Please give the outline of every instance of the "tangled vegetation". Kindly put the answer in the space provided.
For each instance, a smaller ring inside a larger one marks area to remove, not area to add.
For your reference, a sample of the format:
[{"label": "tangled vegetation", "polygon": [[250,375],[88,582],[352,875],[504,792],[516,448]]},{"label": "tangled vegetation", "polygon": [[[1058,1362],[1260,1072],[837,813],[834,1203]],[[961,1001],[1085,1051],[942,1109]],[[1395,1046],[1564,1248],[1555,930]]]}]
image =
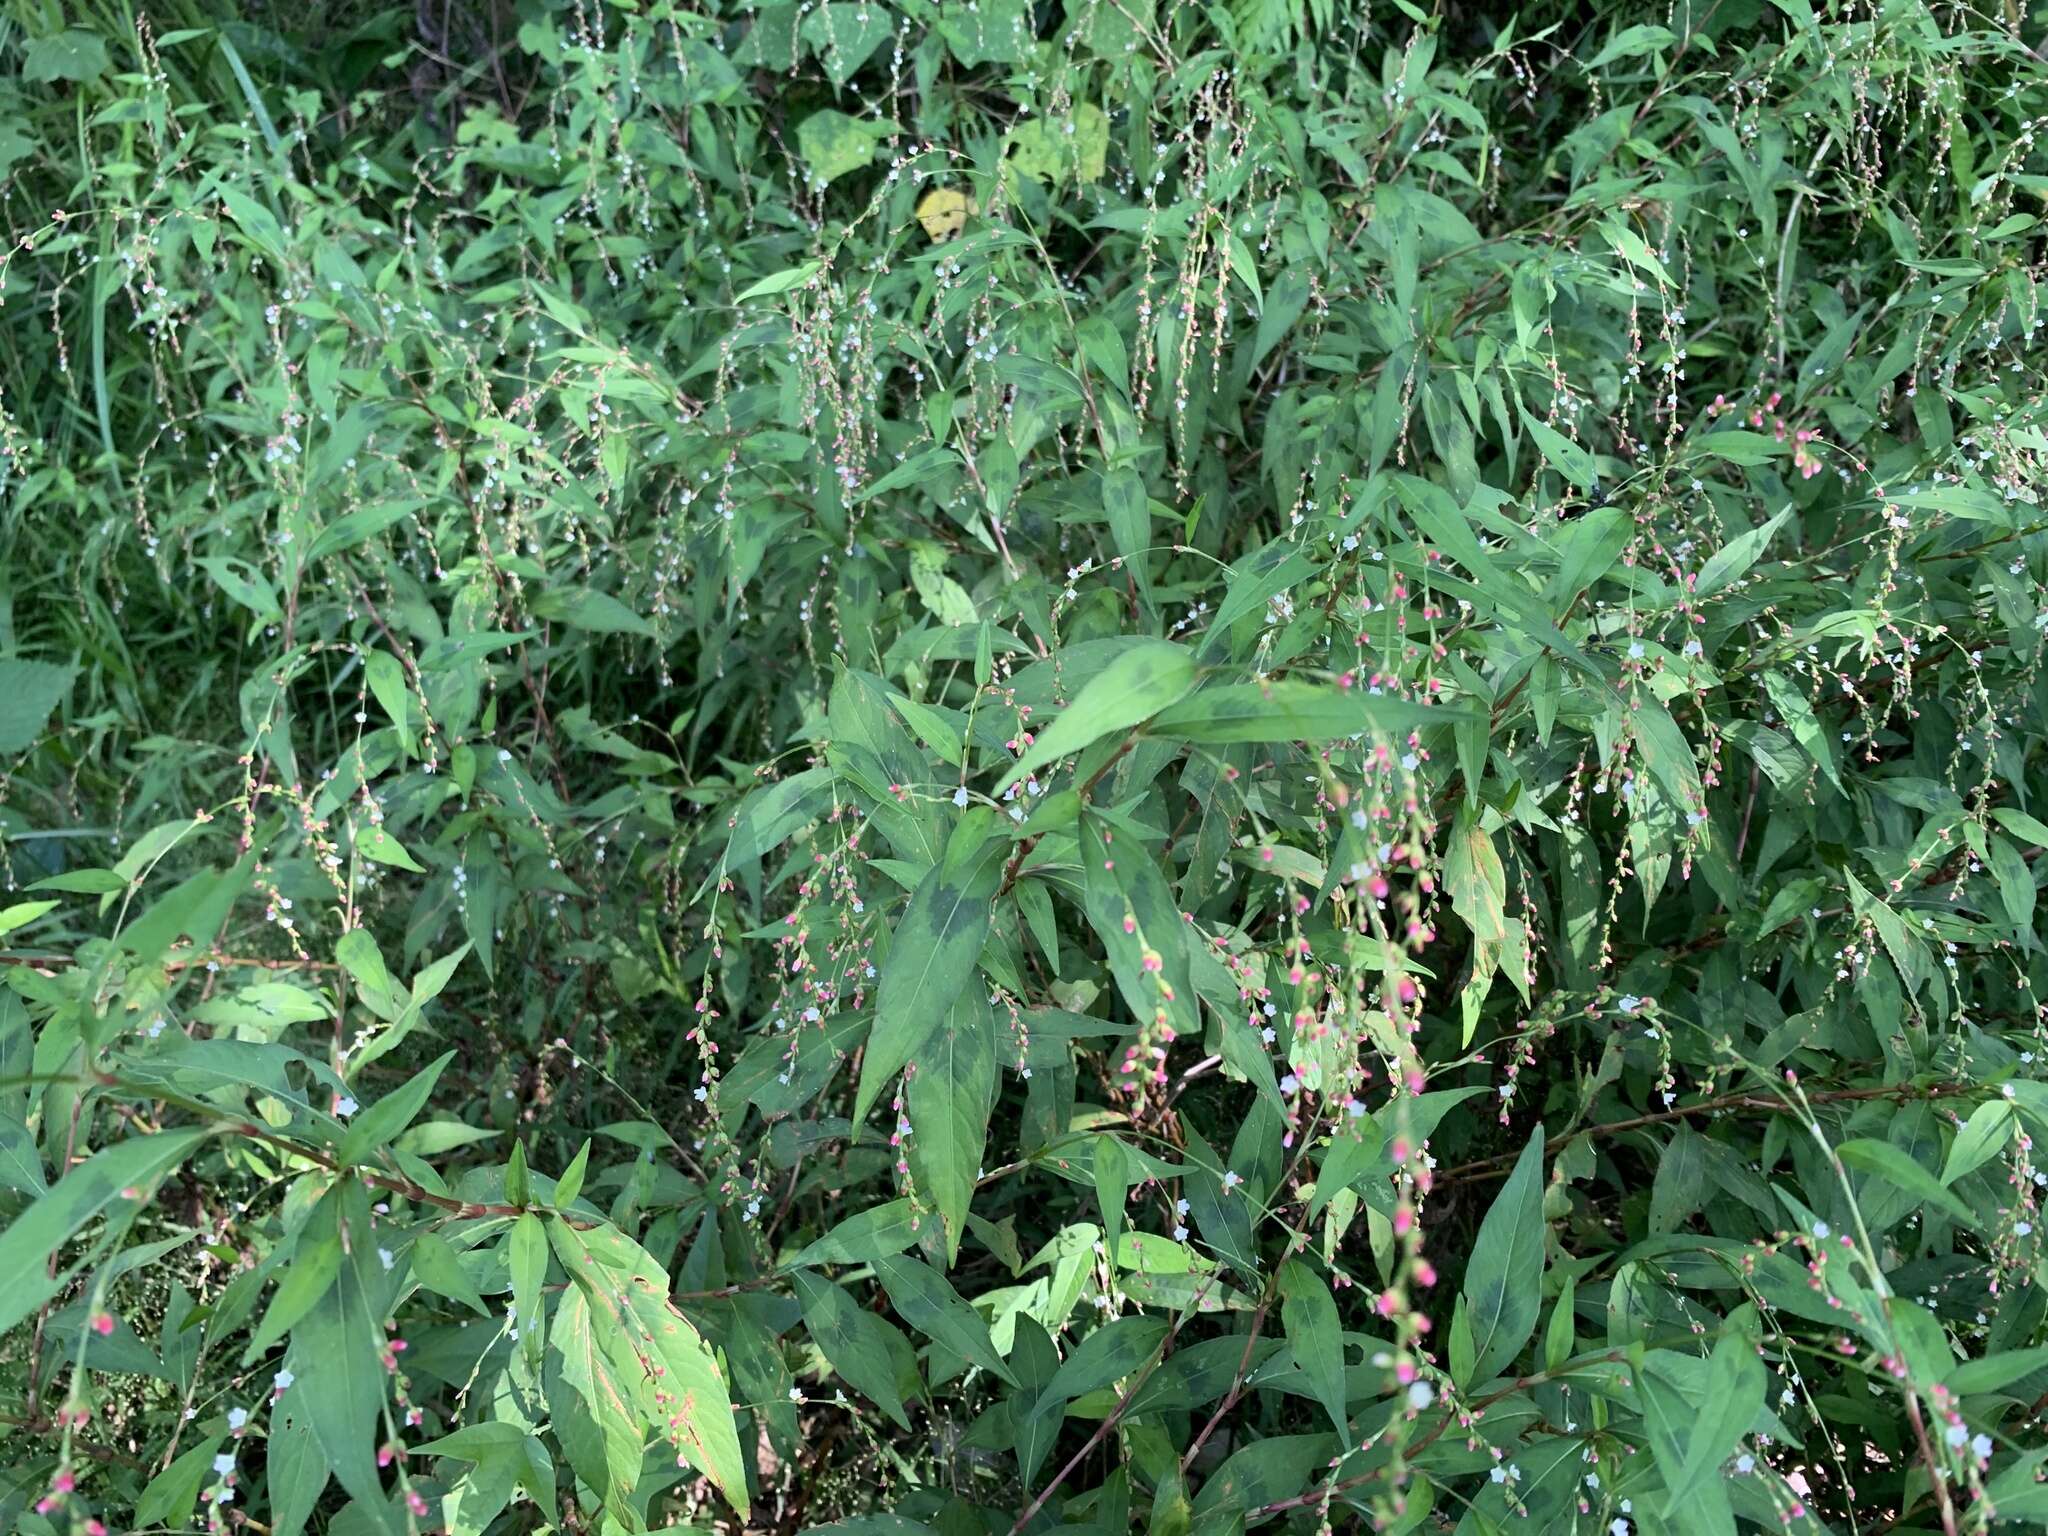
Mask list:
[{"label": "tangled vegetation", "polygon": [[2009,0],[1677,0],[1655,7],[1424,0],[476,0],[411,6],[10,1],[0,25],[0,1530],[390,1536],[697,1531],[1204,1536],[1257,1531],[1974,1532],[2048,1523],[2047,966],[2036,915],[2048,822],[2048,415],[2041,383],[2048,91],[2042,24]]}]

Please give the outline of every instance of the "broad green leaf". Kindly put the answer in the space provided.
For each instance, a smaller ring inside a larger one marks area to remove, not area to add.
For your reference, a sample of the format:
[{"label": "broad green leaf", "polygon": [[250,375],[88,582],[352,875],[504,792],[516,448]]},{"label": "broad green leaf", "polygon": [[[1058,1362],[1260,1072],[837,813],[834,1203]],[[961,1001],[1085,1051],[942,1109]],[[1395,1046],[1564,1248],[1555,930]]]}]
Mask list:
[{"label": "broad green leaf", "polygon": [[1854,1139],[1840,1144],[1835,1151],[1847,1167],[1874,1174],[1919,1200],[1940,1207],[1964,1226],[1973,1230],[1979,1225],[1976,1213],[1943,1184],[1933,1172],[1923,1167],[1898,1146],[1872,1139]]},{"label": "broad green leaf", "polygon": [[1479,824],[1469,801],[1460,811],[1451,831],[1444,866],[1444,880],[1454,909],[1465,922],[1477,943],[1498,944],[1506,940],[1506,873],[1491,837]]},{"label": "broad green leaf", "polygon": [[61,1291],[67,1275],[60,1265],[53,1271],[50,1262],[67,1240],[111,1206],[116,1208],[116,1221],[124,1226],[140,1210],[158,1180],[206,1138],[205,1129],[182,1129],[136,1136],[107,1147],[64,1176],[8,1227],[0,1241],[0,1333],[8,1332]]},{"label": "broad green leaf", "polygon": [[547,1397],[555,1432],[572,1467],[616,1515],[625,1510],[641,1474],[646,1429],[638,1407],[640,1384],[624,1375],[605,1343],[586,1290],[573,1286],[559,1299],[547,1338]]},{"label": "broad green leaf", "polygon": [[1063,1362],[1042,1392],[1041,1405],[1066,1402],[1129,1377],[1157,1356],[1170,1328],[1165,1318],[1130,1316],[1114,1320],[1084,1337]]},{"label": "broad green leaf", "polygon": [[1196,674],[1194,654],[1185,647],[1163,641],[1143,641],[1129,647],[1084,686],[1047,729],[1039,731],[1035,740],[995,787],[998,794],[1052,762],[1072,754],[1113,733],[1127,731],[1182,699],[1195,686]]},{"label": "broad green leaf", "polygon": [[853,1213],[800,1252],[792,1262],[792,1266],[813,1266],[826,1263],[856,1264],[868,1262],[909,1249],[916,1241],[916,1211],[909,1199],[897,1199]]},{"label": "broad green leaf", "polygon": [[1295,1360],[1305,1374],[1319,1401],[1329,1414],[1340,1437],[1348,1437],[1350,1431],[1346,1407],[1346,1363],[1341,1322],[1327,1283],[1301,1259],[1288,1259],[1278,1274],[1283,1328]]},{"label": "broad green leaf", "polygon": [[1294,741],[1334,741],[1353,737],[1397,739],[1429,726],[1450,725],[1479,718],[1468,711],[1451,706],[1426,705],[1390,696],[1378,695],[1363,687],[1344,688],[1284,681],[1268,684],[1231,684],[1203,689],[1155,715],[1148,730],[1160,737],[1209,745]]},{"label": "broad green leaf", "polygon": [[874,1270],[898,1315],[913,1328],[1000,1379],[1015,1386],[1017,1380],[996,1351],[985,1323],[974,1309],[958,1295],[942,1274],[912,1258],[893,1254],[874,1260]]},{"label": "broad green leaf", "polygon": [[[590,1330],[610,1361],[612,1375],[604,1378],[586,1358],[578,1357],[573,1368],[585,1376],[586,1403],[616,1382],[634,1427],[635,1444],[647,1432],[668,1443],[671,1454],[706,1475],[744,1519],[750,1509],[747,1482],[728,1385],[708,1345],[671,1301],[669,1276],[644,1249],[608,1225],[579,1232],[558,1216],[547,1219],[548,1239],[587,1306]],[[615,1433],[607,1404],[590,1409],[605,1434],[607,1460],[617,1485]]]},{"label": "broad green leaf", "polygon": [[353,1266],[344,1264],[341,1274],[294,1329],[289,1360],[302,1400],[293,1405],[302,1411],[332,1474],[359,1503],[383,1505],[374,1454],[380,1415],[389,1399],[391,1377],[381,1360],[386,1340]]},{"label": "broad green leaf", "polygon": [[889,1324],[857,1305],[844,1289],[801,1268],[791,1275],[807,1330],[836,1372],[858,1391],[869,1398],[905,1431],[911,1429],[899,1387],[900,1378],[895,1345],[907,1351],[908,1345]]},{"label": "broad green leaf", "polygon": [[796,129],[796,141],[817,185],[822,186],[870,163],[885,127],[870,121],[855,119],[840,111],[828,108],[811,113]]},{"label": "broad green leaf", "polygon": [[1472,1245],[1462,1293],[1468,1309],[1474,1340],[1474,1368],[1468,1387],[1489,1381],[1510,1363],[1532,1334],[1540,1312],[1546,1239],[1542,1203],[1544,1137],[1540,1124],[1516,1161],[1513,1171],[1484,1216]]},{"label": "broad green leaf", "polygon": [[41,661],[9,658],[0,660],[0,756],[28,751],[42,734],[52,713],[69,693],[77,668]]},{"label": "broad green leaf", "polygon": [[352,1119],[337,1151],[337,1159],[344,1164],[360,1163],[373,1152],[388,1145],[410,1125],[424,1107],[441,1073],[456,1054],[451,1049],[412,1077],[400,1088],[361,1111]]},{"label": "broad green leaf", "polygon": [[464,1270],[456,1252],[446,1239],[433,1232],[424,1232],[415,1238],[409,1254],[413,1276],[419,1283],[437,1294],[462,1303],[481,1316],[489,1316],[489,1312],[473,1282]]},{"label": "broad green leaf", "polygon": [[956,1259],[974,1189],[982,1167],[997,1086],[996,1021],[985,997],[972,985],[957,998],[944,1021],[917,1053],[904,1088],[905,1118],[909,1128],[904,1154],[920,1187],[938,1209],[949,1264]]},{"label": "broad green leaf", "polygon": [[957,823],[941,862],[920,881],[896,927],[877,993],[876,1016],[863,1064],[852,1117],[857,1127],[863,1122],[885,1084],[925,1048],[972,979],[992,917],[991,904],[1001,877],[1004,840],[994,832],[992,815],[978,807]]}]

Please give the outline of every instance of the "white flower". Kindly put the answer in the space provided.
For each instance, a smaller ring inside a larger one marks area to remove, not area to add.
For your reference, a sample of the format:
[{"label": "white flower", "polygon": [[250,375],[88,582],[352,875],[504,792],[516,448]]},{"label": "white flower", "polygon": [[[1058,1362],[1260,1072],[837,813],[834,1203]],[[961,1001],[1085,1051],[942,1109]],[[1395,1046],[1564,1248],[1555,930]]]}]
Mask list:
[{"label": "white flower", "polygon": [[1629,1523],[1626,1519],[1617,1517],[1610,1525],[1611,1536],[1628,1536],[1630,1528]]},{"label": "white flower", "polygon": [[1755,1461],[1753,1456],[1745,1452],[1737,1457],[1735,1461],[1735,1469],[1739,1475],[1748,1475],[1754,1470]]},{"label": "white flower", "polygon": [[1831,1234],[1831,1229],[1826,1222],[1817,1220],[1813,1227],[1813,1236],[1819,1240],[1826,1240]]},{"label": "white flower", "polygon": [[1222,1180],[1223,1188],[1227,1191],[1233,1189],[1238,1185],[1243,1182],[1240,1176],[1233,1171],[1226,1171],[1223,1175]]},{"label": "white flower", "polygon": [[801,1389],[797,1387],[792,1387],[789,1391],[788,1396],[790,1401],[794,1403],[800,1403],[803,1399],[803,1394]]},{"label": "white flower", "polygon": [[296,1379],[294,1374],[288,1368],[275,1373],[273,1380],[274,1390],[280,1393],[291,1387]]},{"label": "white flower", "polygon": [[344,1096],[337,1100],[334,1106],[334,1112],[337,1117],[346,1118],[354,1114],[360,1106],[354,1098],[348,1096]]},{"label": "white flower", "polygon": [[1965,1426],[1958,1424],[1951,1424],[1945,1431],[1945,1438],[1948,1445],[1952,1448],[1959,1449],[1964,1446],[1969,1437],[1969,1432]]},{"label": "white flower", "polygon": [[969,794],[967,788],[963,785],[957,788],[953,796],[954,806],[964,808],[969,804]]},{"label": "white flower", "polygon": [[1411,1409],[1419,1411],[1428,1408],[1434,1399],[1433,1388],[1426,1381],[1416,1381],[1409,1386],[1407,1393],[1407,1401]]},{"label": "white flower", "polygon": [[1173,1230],[1173,1237],[1176,1242],[1185,1242],[1188,1235],[1188,1230],[1186,1226],[1177,1224]]},{"label": "white flower", "polygon": [[231,1431],[240,1432],[246,1425],[249,1418],[248,1410],[240,1407],[231,1408],[228,1414],[228,1420]]},{"label": "white flower", "polygon": [[1177,1215],[1184,1216],[1188,1213],[1190,1206],[1188,1199],[1183,1198],[1176,1201],[1175,1206]]},{"label": "white flower", "polygon": [[1617,1003],[1618,1009],[1625,1014],[1631,1014],[1641,1005],[1642,999],[1636,995],[1628,994],[1620,998]]},{"label": "white flower", "polygon": [[1500,1465],[1496,1465],[1489,1470],[1489,1476],[1492,1482],[1504,1485],[1507,1481],[1507,1473],[1505,1468]]},{"label": "white flower", "polygon": [[1988,1460],[1994,1449],[1994,1444],[1988,1436],[1980,1433],[1971,1439],[1970,1448],[1974,1456],[1980,1460]]},{"label": "white flower", "polygon": [[1419,757],[1413,753],[1406,753],[1400,760],[1401,766],[1405,771],[1412,772],[1416,770],[1419,765]]},{"label": "white flower", "polygon": [[395,1260],[391,1251],[386,1248],[380,1247],[375,1251],[383,1269],[388,1272],[393,1268]]},{"label": "white flower", "polygon": [[214,1473],[219,1476],[225,1477],[232,1475],[235,1469],[235,1457],[229,1453],[220,1453],[215,1456],[212,1463]]},{"label": "white flower", "polygon": [[1628,657],[1633,660],[1642,660],[1646,654],[1645,648],[1641,642],[1632,642],[1628,648]]}]

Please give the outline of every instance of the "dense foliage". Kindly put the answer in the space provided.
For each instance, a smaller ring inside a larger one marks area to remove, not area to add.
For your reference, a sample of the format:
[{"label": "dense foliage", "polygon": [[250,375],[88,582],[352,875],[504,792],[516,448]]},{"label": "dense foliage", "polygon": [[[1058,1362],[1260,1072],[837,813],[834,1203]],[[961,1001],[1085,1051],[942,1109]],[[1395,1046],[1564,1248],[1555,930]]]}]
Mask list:
[{"label": "dense foliage", "polygon": [[1675,0],[1669,8],[1290,0],[480,0],[402,7],[12,2],[0,27],[0,1250],[0,1529],[487,1534],[665,1529],[991,1532],[1975,1530],[2048,1520],[2048,1275],[2040,1226],[2048,1089],[2038,869],[2048,842],[2048,413],[2041,394],[2048,81],[2034,18],[1938,0]]}]

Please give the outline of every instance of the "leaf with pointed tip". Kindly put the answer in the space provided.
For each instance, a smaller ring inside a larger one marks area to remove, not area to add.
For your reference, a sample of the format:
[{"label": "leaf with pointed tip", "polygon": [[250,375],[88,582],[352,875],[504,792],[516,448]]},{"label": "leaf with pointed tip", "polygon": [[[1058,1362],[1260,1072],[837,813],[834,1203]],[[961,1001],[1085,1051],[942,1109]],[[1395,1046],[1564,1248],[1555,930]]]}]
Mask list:
[{"label": "leaf with pointed tip", "polygon": [[886,1322],[857,1305],[843,1288],[807,1270],[798,1270],[791,1277],[808,1331],[835,1371],[849,1384],[878,1405],[906,1432],[911,1428],[899,1387],[899,1374],[892,1341],[908,1351],[908,1342]]},{"label": "leaf with pointed tip", "polygon": [[875,1020],[863,1058],[853,1117],[856,1136],[884,1085],[926,1046],[963,991],[971,984],[992,919],[992,902],[1001,879],[1003,838],[996,830],[993,812],[978,806],[962,818],[948,842],[943,860],[921,879],[893,933],[891,951],[884,962],[877,995]]},{"label": "leaf with pointed tip", "polygon": [[1340,1436],[1350,1434],[1346,1412],[1345,1354],[1341,1324],[1333,1297],[1323,1279],[1300,1259],[1288,1259],[1279,1272],[1282,1323],[1287,1342],[1318,1400],[1330,1415]]},{"label": "leaf with pointed tip", "polygon": [[911,1257],[894,1255],[875,1260],[874,1270],[898,1315],[911,1327],[1007,1383],[1015,1385],[1017,1380],[996,1350],[985,1322],[939,1272]]},{"label": "leaf with pointed tip", "polygon": [[1131,729],[1185,697],[1196,684],[1195,654],[1187,648],[1164,640],[1145,640],[1132,643],[1082,688],[1048,728],[1037,733],[1035,741],[997,785],[997,794],[1049,763],[1072,754],[1113,733]]},{"label": "leaf with pointed tip", "polygon": [[1483,1220],[1473,1245],[1463,1288],[1473,1331],[1474,1367],[1468,1386],[1488,1381],[1511,1361],[1533,1332],[1540,1310],[1545,1248],[1545,1224],[1542,1211],[1543,1128],[1538,1126]]},{"label": "leaf with pointed tip", "polygon": [[905,1088],[905,1114],[912,1131],[907,1142],[907,1158],[919,1185],[928,1192],[938,1210],[949,1265],[956,1260],[970,1204],[982,1164],[997,1087],[996,1022],[987,1000],[977,988],[969,988],[956,1000],[945,1021],[919,1053]]}]

